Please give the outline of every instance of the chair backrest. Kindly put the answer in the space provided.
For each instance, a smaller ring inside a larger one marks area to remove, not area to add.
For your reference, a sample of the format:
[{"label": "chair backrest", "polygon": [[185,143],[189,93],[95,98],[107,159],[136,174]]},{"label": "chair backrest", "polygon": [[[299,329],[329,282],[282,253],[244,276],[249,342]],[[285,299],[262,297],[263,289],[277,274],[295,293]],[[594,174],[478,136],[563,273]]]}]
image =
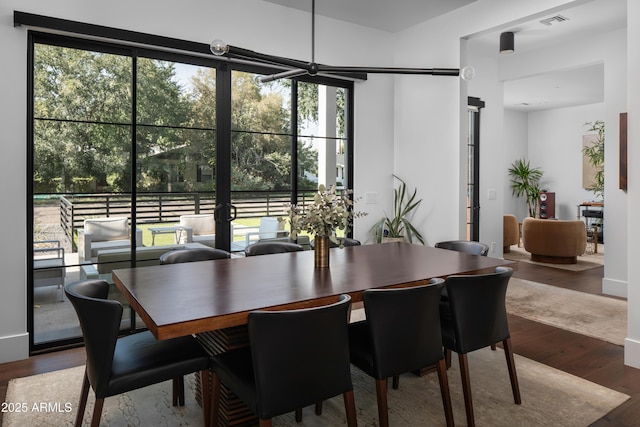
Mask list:
[{"label": "chair backrest", "polygon": [[86,355],[86,370],[89,381],[97,395],[105,395],[108,386],[116,343],[119,333],[123,307],[118,301],[108,300],[109,284],[103,280],[86,280],[69,283],[65,287],[65,293],[72,304],[77,314],[84,339]]},{"label": "chair backrest", "polygon": [[84,234],[92,234],[92,241],[103,241],[129,239],[129,220],[125,217],[107,217],[103,218],[93,218],[84,220]]},{"label": "chair backrest", "polygon": [[261,217],[259,227],[259,239],[267,239],[274,238],[278,237],[278,231],[280,230],[281,222],[275,217]]},{"label": "chair backrest", "polygon": [[267,419],[280,414],[292,411],[343,393],[353,389],[350,370],[348,332],[348,314],[352,299],[347,295],[342,295],[336,303],[320,307],[285,311],[259,311],[248,313],[249,335],[258,399],[258,416],[262,419]]},{"label": "chair backrest", "polygon": [[495,273],[474,275],[459,275],[449,276],[445,282],[449,308],[452,318],[456,352],[467,353],[501,341],[509,337],[509,332],[505,300],[508,283],[513,273],[513,269],[506,267],[497,267]]},{"label": "chair backrest", "polygon": [[213,214],[190,214],[186,215],[180,215],[180,225],[187,226],[192,228],[193,235],[202,235],[215,234],[215,220]]},{"label": "chair backrest", "polygon": [[271,254],[283,253],[301,251],[305,249],[302,246],[298,244],[290,242],[272,241],[266,241],[264,242],[258,242],[250,245],[245,248],[245,255],[248,256],[264,255]]},{"label": "chair backrest", "polygon": [[211,248],[195,248],[191,249],[187,249],[175,250],[165,253],[160,256],[160,264],[170,264],[192,262],[223,259],[227,259],[231,257],[230,253],[221,249]]},{"label": "chair backrest", "polygon": [[430,366],[444,358],[440,321],[440,294],[445,280],[438,278],[431,280],[429,285],[404,288],[366,290],[363,294],[363,300],[373,357],[373,367],[376,378],[382,379]]},{"label": "chair backrest", "polygon": [[487,256],[489,250],[489,246],[481,242],[461,240],[457,240],[455,241],[445,241],[436,243],[434,247],[445,249],[477,255]]},{"label": "chair backrest", "polygon": [[[333,248],[339,247],[341,243],[343,247],[352,246],[359,246],[362,244],[359,240],[351,238],[343,237],[339,237],[338,239],[339,243],[336,243],[330,240],[329,243],[330,247]],[[312,249],[313,247],[314,249],[315,245],[314,241],[311,241],[310,245]]]}]

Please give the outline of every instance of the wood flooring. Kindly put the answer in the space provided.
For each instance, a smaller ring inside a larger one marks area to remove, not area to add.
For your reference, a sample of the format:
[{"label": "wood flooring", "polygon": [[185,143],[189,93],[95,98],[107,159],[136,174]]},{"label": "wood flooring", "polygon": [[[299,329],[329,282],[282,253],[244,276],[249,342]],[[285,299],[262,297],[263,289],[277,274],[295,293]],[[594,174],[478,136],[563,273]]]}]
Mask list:
[{"label": "wood flooring", "polygon": [[[597,427],[608,426],[640,426],[640,370],[625,366],[623,362],[624,351],[623,347],[514,316],[509,317],[512,342],[515,353],[631,396],[631,399],[593,424]],[[603,267],[580,272],[574,272],[524,263],[519,263],[518,269],[513,276],[524,279],[584,292],[600,295],[603,272]],[[85,357],[83,348],[67,350],[38,355],[22,361],[0,364],[0,397],[4,400],[9,379],[82,365]],[[0,412],[0,425],[3,416]]]}]

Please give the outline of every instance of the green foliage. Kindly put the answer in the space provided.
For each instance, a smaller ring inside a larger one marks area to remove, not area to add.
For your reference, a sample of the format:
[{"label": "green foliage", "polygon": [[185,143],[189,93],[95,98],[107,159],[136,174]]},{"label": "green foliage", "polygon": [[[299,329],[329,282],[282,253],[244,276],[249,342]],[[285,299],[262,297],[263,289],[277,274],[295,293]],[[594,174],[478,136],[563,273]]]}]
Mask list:
[{"label": "green foliage", "polygon": [[351,224],[353,218],[366,215],[366,213],[353,211],[353,201],[350,196],[353,192],[350,190],[346,190],[337,195],[336,185],[332,185],[328,190],[323,184],[320,184],[317,192],[314,196],[314,202],[307,205],[302,206],[287,204],[286,209],[288,213],[291,232],[291,238],[295,240],[300,233],[307,232],[316,237],[327,237],[335,243],[340,243],[337,238],[336,231],[342,231],[345,235]]},{"label": "green foliage", "polygon": [[[55,46],[37,44],[35,50],[34,73],[34,162],[36,192],[83,192],[89,189],[119,192],[131,191],[132,89],[132,61],[130,57]],[[216,70],[199,66],[189,86],[185,87],[177,80],[175,63],[138,57],[136,96],[137,104],[135,131],[137,174],[135,181],[138,191],[193,191],[214,189],[213,178],[201,179],[202,171],[215,178],[216,164]],[[281,190],[291,188],[291,155],[290,90],[283,85],[262,86],[252,74],[233,71],[232,76],[232,190]],[[298,167],[311,174],[317,174],[317,152],[301,141],[298,145]],[[303,93],[304,114],[317,121],[317,86],[308,84]],[[299,177],[301,185],[313,188],[317,185]]]},{"label": "green foliage", "polygon": [[416,200],[417,192],[417,187],[410,196],[409,194],[406,182],[394,175],[394,177],[400,181],[400,186],[394,189],[394,215],[390,217],[386,216],[380,219],[371,229],[375,234],[377,242],[380,243],[383,237],[387,237],[398,238],[403,237],[412,243],[414,236],[420,243],[425,244],[424,238],[411,222],[409,217],[411,217],[423,199]]},{"label": "green foliage", "polygon": [[511,166],[508,171],[511,181],[512,195],[519,197],[525,197],[530,217],[535,217],[538,209],[538,201],[541,190],[539,184],[544,172],[539,168],[532,168],[529,161],[524,159],[517,159]]},{"label": "green foliage", "polygon": [[605,131],[605,125],[603,121],[596,120],[598,121],[585,123],[585,125],[589,127],[588,131],[595,132],[597,133],[597,140],[591,145],[583,147],[583,155],[587,157],[590,163],[596,171],[593,184],[588,189],[594,192],[597,197],[604,199],[604,149],[605,139],[604,135]]}]

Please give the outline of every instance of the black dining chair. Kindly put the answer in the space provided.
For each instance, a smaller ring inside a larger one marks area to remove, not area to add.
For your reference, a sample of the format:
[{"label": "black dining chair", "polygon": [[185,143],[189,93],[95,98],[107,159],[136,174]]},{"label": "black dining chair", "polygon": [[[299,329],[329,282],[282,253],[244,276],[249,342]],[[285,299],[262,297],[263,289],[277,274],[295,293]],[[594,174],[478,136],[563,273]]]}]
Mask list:
[{"label": "black dining chair", "polygon": [[454,240],[452,241],[445,241],[439,242],[434,245],[437,248],[447,249],[470,254],[475,255],[487,256],[489,250],[489,246],[481,242],[461,240]]},{"label": "black dining chair", "polygon": [[245,248],[245,256],[254,256],[271,254],[286,253],[290,252],[303,251],[304,249],[301,245],[292,242],[274,241],[265,241],[251,244]]},{"label": "black dining chair", "polygon": [[180,249],[167,252],[161,255],[159,260],[161,265],[169,264],[204,261],[210,260],[227,259],[231,257],[230,253],[224,250],[220,249],[205,247],[207,248]]},{"label": "black dining chair", "polygon": [[[118,338],[123,308],[119,301],[107,299],[110,284],[103,280],[87,280],[69,283],[65,287],[65,293],[76,311],[82,331],[86,354],[86,367],[75,424],[78,427],[82,425],[90,386],[95,394],[95,404],[91,424],[96,427],[99,425],[105,398],[168,380],[174,380],[190,373],[200,372],[205,425],[209,424],[210,408],[210,357],[195,339],[191,336],[165,340],[156,340],[152,333],[147,331]],[[178,382],[174,381],[174,406],[178,403],[184,405],[184,388],[176,390]],[[183,395],[176,398],[177,393]]]},{"label": "black dining chair", "polygon": [[514,402],[520,404],[521,400],[508,324],[505,300],[508,283],[513,273],[510,267],[497,267],[494,273],[474,275],[458,275],[450,276],[444,281],[449,300],[441,301],[440,307],[443,343],[445,347],[447,366],[451,364],[451,351],[457,352],[461,374],[467,421],[469,426],[475,426],[467,353],[502,342],[510,378]]},{"label": "black dining chair", "polygon": [[301,419],[301,408],[341,394],[344,399],[348,426],[357,426],[357,421],[349,358],[348,321],[351,299],[348,295],[341,295],[336,303],[319,307],[282,311],[256,311],[249,313],[248,320],[250,347],[232,350],[212,356],[212,421],[214,426],[219,424],[221,382],[233,391],[258,417],[260,426],[270,426],[272,417],[291,412],[296,412],[296,421]]},{"label": "black dining chair", "polygon": [[375,379],[378,403],[379,426],[384,427],[389,426],[387,396],[387,383],[389,377],[393,377],[393,388],[398,389],[399,375],[435,365],[438,374],[447,427],[454,424],[441,332],[439,307],[441,290],[444,279],[432,279],[428,285],[404,288],[366,290],[363,294],[363,298],[366,320],[349,324],[350,357],[353,364]]},{"label": "black dining chair", "polygon": [[[329,242],[330,248],[334,248],[342,246],[344,247],[353,246],[360,246],[361,242],[358,240],[353,238],[343,237],[339,237],[338,239],[337,237],[338,243],[336,243],[330,240]],[[311,250],[315,248],[315,243],[314,245],[315,240],[312,240],[310,243]]]}]

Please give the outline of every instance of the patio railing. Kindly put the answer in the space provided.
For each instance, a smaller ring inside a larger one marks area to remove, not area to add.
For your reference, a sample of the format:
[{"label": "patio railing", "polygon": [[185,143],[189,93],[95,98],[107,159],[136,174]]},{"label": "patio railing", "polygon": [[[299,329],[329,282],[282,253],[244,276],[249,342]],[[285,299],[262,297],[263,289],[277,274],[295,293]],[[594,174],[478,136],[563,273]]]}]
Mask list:
[{"label": "patio railing", "polygon": [[[77,230],[83,227],[84,220],[88,218],[116,216],[130,216],[131,210],[131,196],[126,194],[85,194],[81,195],[67,195],[60,197],[60,224],[67,238],[71,243],[74,251],[77,250],[74,237]],[[213,213],[215,208],[215,193],[146,193],[137,195],[136,212],[136,219],[138,223],[173,223],[178,222],[181,215],[197,213]],[[265,216],[280,216],[285,215],[285,203],[290,202],[291,192],[261,191],[232,192],[232,204],[237,208],[237,218],[253,218]],[[313,199],[314,191],[298,192],[298,202],[304,205]]]}]

